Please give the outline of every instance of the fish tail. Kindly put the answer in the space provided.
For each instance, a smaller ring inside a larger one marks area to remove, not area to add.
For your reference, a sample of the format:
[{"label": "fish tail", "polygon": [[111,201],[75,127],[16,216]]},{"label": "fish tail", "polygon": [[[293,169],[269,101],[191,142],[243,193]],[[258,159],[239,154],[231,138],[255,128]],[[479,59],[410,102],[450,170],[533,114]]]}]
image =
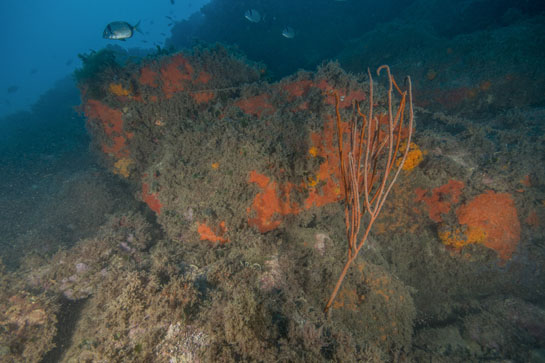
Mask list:
[{"label": "fish tail", "polygon": [[139,26],[140,26],[141,20],[139,20],[132,28],[138,32],[142,34],[143,34],[143,33]]}]

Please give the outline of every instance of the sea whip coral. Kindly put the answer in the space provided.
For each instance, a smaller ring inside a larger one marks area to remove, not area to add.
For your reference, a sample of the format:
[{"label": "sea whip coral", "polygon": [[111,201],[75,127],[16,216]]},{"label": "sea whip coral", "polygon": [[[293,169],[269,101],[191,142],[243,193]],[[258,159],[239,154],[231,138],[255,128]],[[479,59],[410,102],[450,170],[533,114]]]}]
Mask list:
[{"label": "sea whip coral", "polygon": [[[401,91],[391,74],[388,66],[380,66],[377,71],[379,75],[381,70],[386,69],[389,83],[388,96],[388,127],[382,132],[381,128],[381,118],[373,114],[373,82],[370,70],[368,74],[370,80],[369,115],[362,114],[356,102],[356,112],[351,119],[349,138],[350,142],[348,151],[344,146],[339,107],[339,95],[335,92],[340,167],[345,193],[345,212],[346,232],[348,241],[347,260],[337,282],[323,311],[328,312],[333,303],[348,270],[366,241],[372,226],[380,213],[386,199],[401,171],[408,154],[413,128],[413,114],[411,80],[407,76],[408,91]],[[398,165],[394,169],[400,148],[407,97],[408,95],[408,134],[405,141],[405,148],[401,152],[402,157]],[[398,108],[394,112],[392,102],[392,97],[394,86],[401,98]],[[364,213],[370,215],[363,236],[359,240],[359,233]],[[345,154],[349,160],[346,166]],[[361,117],[361,123],[357,120]]]}]

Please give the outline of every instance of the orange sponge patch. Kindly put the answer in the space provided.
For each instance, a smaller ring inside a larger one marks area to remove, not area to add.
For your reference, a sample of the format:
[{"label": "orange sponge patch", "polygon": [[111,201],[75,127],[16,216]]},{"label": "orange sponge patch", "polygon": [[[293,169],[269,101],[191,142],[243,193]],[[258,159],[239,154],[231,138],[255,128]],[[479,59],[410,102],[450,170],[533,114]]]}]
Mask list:
[{"label": "orange sponge patch", "polygon": [[122,130],[123,123],[122,116],[122,112],[119,110],[111,108],[107,106],[96,100],[90,99],[85,103],[85,116],[89,119],[93,119],[101,121],[105,132],[109,137],[113,133],[121,134]]},{"label": "orange sponge patch", "polygon": [[479,230],[484,231],[486,238],[484,238],[482,243],[487,247],[496,251],[503,261],[510,259],[520,240],[520,235],[521,229],[516,207],[513,199],[511,195],[507,193],[497,193],[489,190],[459,208],[456,213],[460,224],[467,225],[469,230]]},{"label": "orange sponge patch", "polygon": [[452,205],[458,203],[459,197],[464,186],[463,182],[455,180],[450,180],[448,183],[436,188],[432,190],[431,196],[428,196],[428,191],[418,188],[415,191],[416,195],[415,202],[425,202],[428,207],[429,216],[433,221],[438,223],[442,222],[441,214],[445,214],[450,211]]},{"label": "orange sponge patch", "polygon": [[148,67],[145,67],[140,70],[140,76],[139,81],[141,84],[149,86],[153,88],[157,88],[158,86],[157,81],[158,73],[154,71]]},{"label": "orange sponge patch", "polygon": [[[177,92],[184,90],[186,82],[192,79],[194,71],[193,67],[183,55],[179,54],[171,58],[170,57],[170,62],[164,65],[160,70],[161,78],[163,85],[163,91],[166,98],[170,98]],[[183,66],[183,69],[179,68]]]},{"label": "orange sponge patch", "polygon": [[269,96],[266,94],[262,94],[243,99],[238,100],[235,105],[242,109],[246,114],[251,114],[256,116],[259,118],[264,114],[270,114],[274,113],[274,108],[269,101]]},{"label": "orange sponge patch", "polygon": [[132,138],[133,134],[129,132],[124,131],[123,125],[122,112],[119,110],[111,108],[96,100],[91,99],[86,102],[84,110],[86,117],[90,120],[94,120],[99,121],[106,136],[105,142],[101,145],[104,152],[112,156],[118,160],[129,156],[129,150],[127,147],[127,141]]},{"label": "orange sponge patch", "polygon": [[[406,158],[404,163],[402,169],[406,171],[411,171],[419,165],[423,160],[423,153],[417,144],[411,142],[409,146],[409,151]],[[399,149],[405,151],[406,143]],[[402,158],[398,158],[397,165],[401,162]]]},{"label": "orange sponge patch", "polygon": [[118,96],[125,97],[131,96],[129,95],[131,94],[130,90],[124,88],[122,84],[112,83],[110,83],[109,88],[110,92]]},{"label": "orange sponge patch", "polygon": [[227,230],[226,226],[225,221],[222,221],[216,231],[212,230],[209,226],[204,223],[198,223],[197,231],[199,234],[201,240],[209,240],[207,241],[223,244],[229,242],[228,238],[223,237]]},{"label": "orange sponge patch", "polygon": [[143,183],[142,186],[142,198],[143,200],[149,207],[151,209],[159,215],[160,215],[162,206],[161,202],[159,201],[157,193],[150,193],[149,186],[147,183]]},{"label": "orange sponge patch", "polygon": [[249,182],[256,184],[261,190],[254,198],[252,205],[247,210],[249,214],[254,214],[255,216],[248,219],[249,224],[258,228],[261,234],[276,229],[281,223],[281,217],[290,214],[297,214],[300,210],[296,203],[290,202],[290,194],[293,184],[289,183],[280,187],[277,182],[272,181],[265,175],[252,171],[249,177]]},{"label": "orange sponge patch", "polygon": [[191,95],[196,102],[196,103],[200,104],[201,103],[205,103],[209,101],[215,97],[215,96],[214,92],[195,92],[197,93],[192,93]]}]

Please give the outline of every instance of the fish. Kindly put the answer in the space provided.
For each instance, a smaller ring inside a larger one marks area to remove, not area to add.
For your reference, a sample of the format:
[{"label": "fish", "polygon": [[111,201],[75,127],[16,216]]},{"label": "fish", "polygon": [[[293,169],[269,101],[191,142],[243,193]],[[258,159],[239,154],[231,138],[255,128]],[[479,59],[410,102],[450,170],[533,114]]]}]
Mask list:
[{"label": "fish", "polygon": [[74,60],[70,59],[66,61],[65,64],[66,66],[70,66],[73,62],[73,61]]},{"label": "fish", "polygon": [[170,0],[171,5],[174,5],[175,4],[175,0]]},{"label": "fish", "polygon": [[13,85],[8,87],[7,92],[11,94],[11,93],[15,93],[19,88],[17,85]]},{"label": "fish", "polygon": [[286,26],[282,32],[282,36],[283,36],[288,39],[292,39],[295,37],[295,33],[294,29],[289,26]]},{"label": "fish", "polygon": [[139,28],[140,21],[135,25],[133,26],[126,22],[122,21],[115,21],[108,24],[104,30],[103,34],[103,38],[107,39],[118,40],[125,40],[133,36],[135,31],[142,32]]},{"label": "fish", "polygon": [[261,21],[261,17],[260,13],[257,10],[253,9],[249,9],[251,10],[247,10],[244,15],[247,20],[254,23],[257,23]]},{"label": "fish", "polygon": [[34,68],[32,70],[31,68],[30,74],[32,75],[37,73],[38,71],[38,69]]}]

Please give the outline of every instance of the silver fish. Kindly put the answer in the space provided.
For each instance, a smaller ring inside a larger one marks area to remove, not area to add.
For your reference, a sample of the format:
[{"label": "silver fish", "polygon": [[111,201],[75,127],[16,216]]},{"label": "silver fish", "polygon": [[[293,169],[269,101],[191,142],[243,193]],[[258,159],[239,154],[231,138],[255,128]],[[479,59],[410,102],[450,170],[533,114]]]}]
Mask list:
[{"label": "silver fish", "polygon": [[103,38],[107,39],[120,40],[124,40],[133,36],[135,31],[141,32],[139,28],[140,21],[135,25],[133,26],[126,22],[122,21],[115,21],[108,24],[104,30],[103,34]]},{"label": "silver fish", "polygon": [[247,10],[244,15],[247,20],[251,22],[256,23],[260,22],[261,18],[261,17],[260,13],[257,10],[253,9],[249,9],[251,10]]},{"label": "silver fish", "polygon": [[282,32],[282,36],[286,37],[284,38],[292,39],[295,37],[295,33],[294,29],[289,26],[286,26]]}]

